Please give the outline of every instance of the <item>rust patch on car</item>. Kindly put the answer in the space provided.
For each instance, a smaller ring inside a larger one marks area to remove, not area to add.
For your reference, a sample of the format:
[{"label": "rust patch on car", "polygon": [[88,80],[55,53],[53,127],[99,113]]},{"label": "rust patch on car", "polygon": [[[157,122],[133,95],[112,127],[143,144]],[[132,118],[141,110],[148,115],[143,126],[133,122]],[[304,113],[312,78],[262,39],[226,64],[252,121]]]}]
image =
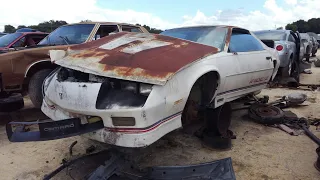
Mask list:
[{"label": "rust patch on car", "polygon": [[97,75],[117,77],[130,80],[136,80],[138,81],[142,79],[147,80],[162,81],[161,84],[185,66],[201,59],[205,57],[220,52],[217,48],[184,40],[161,35],[136,33],[121,32],[95,41],[84,44],[74,46],[69,48],[66,57],[56,62],[58,64],[62,66],[68,64],[68,61],[78,61],[74,64],[83,69],[87,69],[91,72],[95,72]]}]

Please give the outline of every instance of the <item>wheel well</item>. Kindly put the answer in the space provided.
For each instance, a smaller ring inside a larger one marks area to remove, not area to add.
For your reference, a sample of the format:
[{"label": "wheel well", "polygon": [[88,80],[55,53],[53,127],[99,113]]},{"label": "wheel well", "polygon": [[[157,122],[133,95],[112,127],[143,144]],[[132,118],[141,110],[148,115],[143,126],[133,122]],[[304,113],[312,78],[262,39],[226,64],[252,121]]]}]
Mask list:
[{"label": "wheel well", "polygon": [[57,64],[52,64],[51,61],[41,61],[43,62],[39,62],[32,65],[29,68],[26,72],[25,77],[23,84],[23,90],[24,92],[28,90],[28,86],[30,79],[34,74],[40,70],[45,69],[54,69],[59,66],[55,65]]},{"label": "wheel well", "polygon": [[[199,114],[200,110],[201,109],[210,104],[210,102],[215,94],[216,90],[218,87],[220,78],[219,74],[215,71],[211,71],[206,73],[197,79],[190,90],[188,98],[182,114],[182,122],[183,126],[189,124],[191,124],[196,120],[202,119],[201,118]],[[214,83],[209,83],[211,82],[216,82]]]},{"label": "wheel well", "polygon": [[51,61],[44,61],[37,63],[33,65],[30,67],[29,68],[26,73],[26,77],[29,78],[33,76],[31,75],[33,75],[40,70],[45,69],[54,69],[58,66],[56,64],[52,64]]}]

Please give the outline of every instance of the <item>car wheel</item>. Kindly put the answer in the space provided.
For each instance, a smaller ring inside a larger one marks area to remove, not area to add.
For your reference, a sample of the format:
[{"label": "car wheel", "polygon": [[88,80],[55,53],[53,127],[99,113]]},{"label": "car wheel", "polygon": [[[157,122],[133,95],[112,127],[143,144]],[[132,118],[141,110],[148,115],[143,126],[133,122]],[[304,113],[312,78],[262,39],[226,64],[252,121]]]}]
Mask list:
[{"label": "car wheel", "polygon": [[24,107],[24,102],[23,98],[21,94],[13,94],[8,97],[6,97],[0,98],[0,112],[11,112],[16,111]]},{"label": "car wheel", "polygon": [[212,72],[205,75],[199,78],[193,86],[191,90],[183,111],[182,116],[182,124],[184,128],[188,126],[193,126],[193,124],[203,123],[204,121],[204,113],[207,107],[210,103],[211,99],[215,93],[217,86],[217,76],[216,74]]},{"label": "car wheel", "polygon": [[293,57],[291,56],[289,60],[289,62],[287,66],[282,68],[282,69],[281,73],[282,77],[290,77],[292,71]]},{"label": "car wheel", "polygon": [[291,77],[293,77],[299,84],[300,80],[300,65],[298,61],[294,61],[292,65]]},{"label": "car wheel", "polygon": [[38,108],[40,108],[42,104],[43,98],[42,90],[42,86],[43,82],[48,75],[52,72],[52,69],[44,69],[35,73],[31,78],[29,83],[29,87],[28,91],[30,98],[30,99],[35,107]]}]

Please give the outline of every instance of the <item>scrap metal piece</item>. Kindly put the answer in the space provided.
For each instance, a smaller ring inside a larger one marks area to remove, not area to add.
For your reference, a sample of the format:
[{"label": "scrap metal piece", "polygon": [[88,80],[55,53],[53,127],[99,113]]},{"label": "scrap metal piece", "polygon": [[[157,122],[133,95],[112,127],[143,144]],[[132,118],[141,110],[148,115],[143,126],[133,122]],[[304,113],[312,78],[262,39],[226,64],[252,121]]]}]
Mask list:
[{"label": "scrap metal piece", "polygon": [[289,127],[283,124],[278,124],[275,126],[287,133],[293,136],[298,136],[299,134],[295,131]]},{"label": "scrap metal piece", "polygon": [[209,180],[213,179],[218,180],[235,180],[235,174],[232,166],[232,162],[231,158],[224,159],[202,164],[186,166],[167,166],[151,167],[146,169],[139,172],[132,172],[132,169],[129,170],[123,167],[125,162],[115,158],[111,158],[110,160],[106,161],[105,165],[98,167],[91,175],[88,179],[89,180],[146,180],[144,179],[161,180],[186,179],[191,180]]},{"label": "scrap metal piece", "polygon": [[[39,121],[31,122],[11,122],[6,125],[6,130],[7,136],[10,142],[21,142],[38,141],[42,141],[58,139],[70,137],[79,135],[95,131],[104,128],[104,125],[102,121],[97,122],[89,124],[81,124],[81,119],[77,118],[68,119],[59,121],[54,121],[48,120],[40,122]],[[28,126],[38,126],[39,131],[26,131],[24,128]],[[13,132],[13,126],[17,126]]]},{"label": "scrap metal piece", "polygon": [[304,103],[307,99],[307,95],[302,93],[292,93],[291,95],[290,93],[287,97],[286,95],[286,99],[290,105],[298,105]]}]

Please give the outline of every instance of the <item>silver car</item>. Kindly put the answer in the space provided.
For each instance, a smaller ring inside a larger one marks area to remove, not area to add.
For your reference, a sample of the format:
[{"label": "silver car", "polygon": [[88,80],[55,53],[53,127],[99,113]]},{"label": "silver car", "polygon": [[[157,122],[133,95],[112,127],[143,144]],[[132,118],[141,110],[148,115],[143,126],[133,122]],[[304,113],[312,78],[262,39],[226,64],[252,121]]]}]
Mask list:
[{"label": "silver car", "polygon": [[300,33],[302,43],[304,46],[304,56],[306,59],[306,61],[309,61],[311,53],[312,53],[313,45],[311,37],[306,33]]},{"label": "silver car", "polygon": [[253,33],[262,41],[271,40],[275,42],[271,46],[278,51],[280,59],[280,66],[279,70],[281,73],[282,77],[287,77],[291,76],[292,72],[292,65],[295,59],[296,60],[302,60],[303,58],[303,46],[301,46],[299,35],[289,30],[266,30],[262,31],[257,31]]}]

